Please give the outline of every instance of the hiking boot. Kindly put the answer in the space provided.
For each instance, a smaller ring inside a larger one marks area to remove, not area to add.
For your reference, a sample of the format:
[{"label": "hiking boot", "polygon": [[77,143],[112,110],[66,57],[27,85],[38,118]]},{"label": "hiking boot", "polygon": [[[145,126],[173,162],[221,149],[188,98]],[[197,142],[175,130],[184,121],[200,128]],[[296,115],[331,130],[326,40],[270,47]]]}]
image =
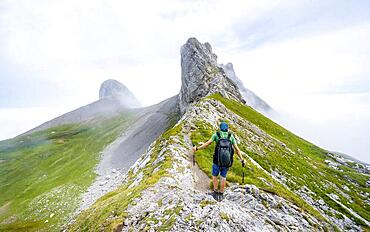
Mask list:
[{"label": "hiking boot", "polygon": [[217,190],[215,190],[211,192],[210,194],[217,202],[218,200],[218,196],[219,194]]},{"label": "hiking boot", "polygon": [[219,192],[218,195],[218,201],[221,202],[224,198],[224,196],[225,198],[224,193]]}]

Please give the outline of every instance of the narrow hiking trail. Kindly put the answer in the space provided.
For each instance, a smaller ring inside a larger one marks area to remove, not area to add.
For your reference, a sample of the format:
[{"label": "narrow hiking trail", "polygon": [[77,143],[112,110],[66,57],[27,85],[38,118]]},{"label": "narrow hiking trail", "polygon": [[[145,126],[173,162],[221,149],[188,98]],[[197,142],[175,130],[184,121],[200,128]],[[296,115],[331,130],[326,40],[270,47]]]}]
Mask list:
[{"label": "narrow hiking trail", "polygon": [[[207,193],[209,189],[209,178],[197,165],[193,165],[190,136],[190,132],[193,122],[190,118],[192,111],[189,115],[185,115],[177,125],[181,130],[167,139],[161,141],[160,147],[162,147],[160,154],[156,159],[152,160],[155,154],[152,146],[135,164],[132,168],[132,175],[134,179],[129,188],[138,187],[143,180],[142,169],[149,165],[158,165],[169,157],[172,161],[172,165],[167,169],[168,175],[162,176],[156,184],[143,190],[139,197],[135,198],[126,210],[127,215],[118,229],[125,231],[158,230],[181,231],[194,231],[198,230],[211,231],[295,231],[322,230],[317,220],[311,216],[303,212],[296,206],[282,198],[273,194],[263,192],[253,185],[246,185],[242,186],[238,184],[228,187],[225,192],[225,199],[219,203]],[[158,171],[157,167],[152,175]]]},{"label": "narrow hiking trail", "polygon": [[189,144],[188,158],[191,163],[191,171],[192,171],[195,184],[194,188],[204,193],[210,192],[210,183],[211,179],[207,176],[207,174],[202,171],[195,160],[194,153],[192,150],[192,146],[193,144],[190,138],[189,131],[186,131],[188,132],[184,134],[184,140],[186,144]]}]

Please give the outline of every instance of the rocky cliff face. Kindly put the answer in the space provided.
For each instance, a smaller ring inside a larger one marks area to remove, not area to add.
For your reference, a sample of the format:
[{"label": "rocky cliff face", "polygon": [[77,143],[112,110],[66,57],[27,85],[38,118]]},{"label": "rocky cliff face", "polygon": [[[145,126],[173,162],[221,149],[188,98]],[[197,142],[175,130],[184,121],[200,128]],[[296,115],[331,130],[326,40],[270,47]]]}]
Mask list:
[{"label": "rocky cliff face", "polygon": [[271,110],[271,107],[263,100],[259,97],[252,91],[245,87],[242,81],[236,76],[232,63],[228,63],[225,65],[221,64],[220,67],[222,67],[229,78],[237,84],[242,95],[246,101],[247,105],[248,105],[261,112],[267,112]]},{"label": "rocky cliff face", "polygon": [[208,43],[201,44],[196,38],[190,38],[181,48],[181,79],[182,83],[179,98],[180,102],[179,103],[181,113],[183,114],[191,103],[198,101],[202,98],[210,94],[217,92],[221,93],[225,97],[234,99],[240,101],[245,102],[239,91],[238,85],[228,77],[223,69],[218,66],[217,61],[217,56],[212,51],[212,46]]},{"label": "rocky cliff face", "polygon": [[135,107],[139,107],[140,105],[139,101],[136,98],[126,86],[116,80],[110,79],[103,82],[100,87],[99,94],[99,99],[111,99],[118,100],[122,105],[130,108]]}]

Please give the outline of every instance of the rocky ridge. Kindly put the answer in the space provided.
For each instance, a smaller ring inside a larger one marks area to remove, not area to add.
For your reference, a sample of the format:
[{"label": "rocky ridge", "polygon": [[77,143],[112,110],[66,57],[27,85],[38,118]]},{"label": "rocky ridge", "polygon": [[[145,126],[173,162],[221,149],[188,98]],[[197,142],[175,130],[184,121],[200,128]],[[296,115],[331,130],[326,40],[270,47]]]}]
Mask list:
[{"label": "rocky ridge", "polygon": [[[244,231],[302,231],[323,230],[323,226],[313,217],[301,211],[298,207],[278,196],[262,191],[253,185],[233,185],[225,191],[225,200],[219,203],[206,193],[195,189],[197,178],[191,170],[191,162],[188,154],[191,147],[189,141],[190,131],[198,117],[204,117],[199,112],[209,113],[209,101],[189,109],[178,124],[181,128],[180,132],[163,142],[161,153],[156,160],[150,162],[154,149],[149,149],[147,153],[140,158],[132,168],[132,175],[134,179],[130,187],[140,184],[143,179],[142,168],[148,165],[158,165],[169,156],[173,162],[168,171],[169,175],[161,178],[155,185],[144,190],[139,197],[133,200],[126,210],[127,217],[119,228],[123,231],[157,230],[182,231],[192,231],[196,230],[211,231],[231,231],[235,230]],[[215,107],[212,112],[216,125],[219,117],[226,116],[219,112],[214,114]]]},{"label": "rocky ridge", "polygon": [[235,99],[244,103],[245,101],[239,91],[237,84],[230,79],[222,68],[217,65],[217,56],[212,51],[212,46],[208,43],[201,44],[196,38],[190,38],[181,48],[181,89],[179,95],[179,104],[181,113],[183,114],[191,103],[198,101],[207,95],[217,92],[221,93],[225,97]]}]

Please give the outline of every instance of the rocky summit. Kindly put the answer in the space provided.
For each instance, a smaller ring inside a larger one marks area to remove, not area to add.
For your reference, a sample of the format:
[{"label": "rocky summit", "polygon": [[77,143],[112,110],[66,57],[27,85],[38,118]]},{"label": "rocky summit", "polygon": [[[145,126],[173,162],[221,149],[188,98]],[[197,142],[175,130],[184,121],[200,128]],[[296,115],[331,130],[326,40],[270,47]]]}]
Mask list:
[{"label": "rocky summit", "polygon": [[181,113],[185,112],[188,105],[201,99],[209,94],[219,92],[225,97],[229,97],[242,102],[245,102],[241,94],[240,94],[238,86],[228,77],[223,69],[218,66],[217,61],[217,56],[212,51],[212,46],[208,43],[201,44],[196,38],[190,38],[181,48],[181,89],[179,95],[179,104]]},{"label": "rocky summit", "polygon": [[[181,48],[181,89],[179,94],[153,106],[131,109],[121,105],[114,106],[114,113],[101,114],[104,109],[110,109],[116,98],[134,99],[129,91],[114,80],[105,81],[100,90],[100,100],[51,121],[43,127],[12,139],[0,142],[0,186],[5,186],[0,193],[0,231],[24,230],[29,231],[370,231],[370,209],[370,166],[344,157],[339,153],[325,150],[295,135],[258,112],[271,109],[267,103],[247,89],[236,75],[232,64],[222,65],[217,63],[217,58],[209,43],[202,43],[191,37]],[[215,145],[193,152],[193,144],[198,146],[209,139],[218,130],[221,120],[228,123],[246,162],[245,167],[235,158],[227,176],[227,187],[222,201],[217,201],[210,195],[212,161]]]},{"label": "rocky summit", "polygon": [[106,98],[119,100],[122,104],[123,105],[129,107],[139,107],[140,105],[139,101],[136,98],[127,87],[123,84],[117,81],[112,79],[108,79],[101,84],[99,92],[99,99],[104,99]]}]

